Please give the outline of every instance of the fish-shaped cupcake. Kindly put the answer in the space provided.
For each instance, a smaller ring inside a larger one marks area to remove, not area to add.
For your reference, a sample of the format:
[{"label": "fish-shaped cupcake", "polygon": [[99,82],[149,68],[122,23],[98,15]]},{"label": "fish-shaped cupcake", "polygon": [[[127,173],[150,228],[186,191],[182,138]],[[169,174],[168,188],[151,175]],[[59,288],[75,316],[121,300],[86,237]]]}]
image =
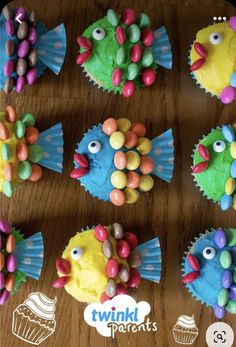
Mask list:
[{"label": "fish-shaped cupcake", "polygon": [[155,238],[140,245],[135,234],[131,232],[125,232],[122,226],[115,222],[112,226],[106,227],[99,225],[91,229],[83,230],[72,237],[61,258],[56,261],[56,267],[60,277],[54,281],[54,288],[60,288],[64,287],[67,292],[79,301],[88,303],[99,302],[103,302],[112,298],[117,295],[122,294],[136,295],[135,289],[139,287],[142,278],[156,282],[160,282],[161,272],[161,253],[159,239]]},{"label": "fish-shaped cupcake", "polygon": [[150,18],[142,12],[138,17],[133,9],[129,8],[123,11],[121,18],[114,10],[109,9],[106,16],[94,23],[85,30],[82,36],[77,37],[77,41],[80,47],[80,53],[77,59],[77,64],[81,64],[86,74],[94,84],[106,91],[110,92],[119,93],[126,97],[130,97],[134,92],[142,87],[149,87],[154,83],[158,66],[162,66],[170,70],[172,66],[172,56],[170,43],[164,26],[152,31]]},{"label": "fish-shaped cupcake", "polygon": [[30,277],[36,280],[40,278],[41,270],[43,265],[44,249],[43,241],[41,231],[32,236],[24,240],[24,238],[20,231],[11,226],[9,222],[3,219],[0,219],[0,306],[6,303],[10,295],[15,294],[18,290],[20,285],[26,281],[26,277]]},{"label": "fish-shaped cupcake", "polygon": [[7,106],[4,112],[0,112],[0,193],[4,193],[8,197],[12,197],[14,190],[26,181],[35,182],[42,178],[42,166],[57,172],[62,172],[63,152],[63,141],[62,124],[60,123],[40,133],[35,126],[35,117],[30,113],[25,113],[18,117],[15,110],[12,106]]},{"label": "fish-shaped cupcake", "polygon": [[66,34],[64,25],[62,24],[49,31],[44,24],[36,19],[35,10],[28,13],[22,6],[15,10],[7,6],[3,10],[0,16],[0,71],[0,89],[2,89],[8,94],[13,90],[19,93],[23,91],[25,85],[33,85],[36,81],[44,72],[47,67],[58,75],[64,62],[66,50]]},{"label": "fish-shaped cupcake", "polygon": [[232,207],[236,210],[236,194],[235,190],[236,186],[236,137],[235,133],[236,129],[235,125],[232,126],[228,125],[212,129],[210,133],[202,138],[194,150],[192,172],[196,183],[200,188],[202,192],[207,198],[219,203],[222,210],[226,210]]},{"label": "fish-shaped cupcake", "polygon": [[191,48],[190,55],[190,62],[192,75],[198,84],[213,96],[217,96],[224,104],[228,104],[234,101],[236,96],[236,18],[235,16],[226,21],[213,24],[201,30],[197,33],[196,38]]},{"label": "fish-shaped cupcake", "polygon": [[232,228],[226,229],[217,228],[219,229],[212,229],[210,233],[208,230],[205,234],[200,234],[199,238],[195,238],[188,250],[183,260],[183,281],[193,297],[214,309],[215,316],[220,319],[224,317],[226,311],[232,314],[236,314],[236,229]]},{"label": "fish-shaped cupcake", "polygon": [[86,190],[92,195],[104,201],[110,201],[117,206],[122,206],[125,202],[131,204],[136,202],[139,197],[139,192],[146,192],[152,189],[154,182],[152,176],[157,176],[170,183],[173,173],[173,168],[174,152],[172,130],[170,129],[158,137],[154,138],[151,142],[146,136],[146,127],[141,123],[131,123],[129,119],[125,118],[121,118],[117,120],[113,118],[109,118],[102,124],[95,126],[86,133],[75,152],[74,159],[75,168],[71,173],[71,177],[79,180]]}]

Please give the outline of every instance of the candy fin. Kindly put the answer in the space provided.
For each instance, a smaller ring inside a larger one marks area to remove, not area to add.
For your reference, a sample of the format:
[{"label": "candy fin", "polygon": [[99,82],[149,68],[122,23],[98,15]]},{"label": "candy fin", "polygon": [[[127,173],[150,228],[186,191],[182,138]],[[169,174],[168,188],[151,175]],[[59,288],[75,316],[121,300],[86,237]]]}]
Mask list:
[{"label": "candy fin", "polygon": [[142,244],[138,246],[135,250],[141,257],[142,262],[140,267],[137,268],[138,272],[139,272],[141,277],[154,282],[159,282],[161,277],[161,271],[162,265],[161,252],[159,240],[158,238],[155,238]]},{"label": "candy fin", "polygon": [[152,173],[153,174],[165,181],[170,182],[172,178],[173,174],[174,164],[174,150],[172,130],[171,128],[164,133],[157,137],[152,140],[152,148],[150,152],[149,151],[148,156],[150,156],[154,162],[154,169]]},{"label": "candy fin", "polygon": [[17,264],[17,269],[26,275],[34,279],[38,280],[40,276],[43,264],[44,248],[42,234],[43,233],[39,232],[32,236],[25,240],[24,240],[17,244],[15,251],[16,258]]},{"label": "candy fin", "polygon": [[166,28],[163,26],[158,29],[154,31],[154,35],[155,39],[152,48],[154,59],[157,64],[167,69],[171,69],[172,67],[172,55],[171,46],[168,35],[167,36]]},{"label": "candy fin", "polygon": [[43,150],[43,159],[38,163],[42,166],[54,171],[61,173],[63,168],[62,164],[63,162],[63,154],[64,150],[63,148],[64,144],[63,137],[62,125],[63,124],[59,123],[45,131],[43,131],[40,135],[40,137],[37,143]]},{"label": "candy fin", "polygon": [[56,74],[59,74],[64,62],[66,51],[66,32],[64,24],[62,24],[40,36],[35,46],[35,48],[38,54],[38,58],[41,63],[50,69]]}]

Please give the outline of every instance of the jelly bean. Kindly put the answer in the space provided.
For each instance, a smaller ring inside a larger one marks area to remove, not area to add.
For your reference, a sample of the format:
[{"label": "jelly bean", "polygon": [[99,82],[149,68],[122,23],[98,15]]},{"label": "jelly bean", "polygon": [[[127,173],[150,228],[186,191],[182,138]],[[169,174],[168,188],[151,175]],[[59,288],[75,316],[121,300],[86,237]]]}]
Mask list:
[{"label": "jelly bean", "polygon": [[136,18],[135,11],[133,9],[129,8],[125,9],[121,17],[121,21],[127,26],[129,26],[133,23],[135,22]]},{"label": "jelly bean", "polygon": [[231,86],[235,88],[236,88],[236,72],[235,72],[231,75],[230,84]]},{"label": "jelly bean", "polygon": [[79,45],[80,46],[84,49],[87,50],[91,50],[93,48],[93,44],[91,40],[88,38],[84,36],[78,36],[77,38],[77,42]]},{"label": "jelly bean", "polygon": [[10,273],[9,273],[6,278],[5,283],[5,287],[8,292],[10,292],[14,289],[15,281],[14,274]]},{"label": "jelly bean", "polygon": [[28,57],[28,63],[30,67],[34,67],[36,65],[38,57],[37,53],[35,49],[32,49],[29,54]]},{"label": "jelly bean", "polygon": [[4,161],[8,161],[10,158],[11,153],[10,152],[10,148],[8,144],[4,143],[2,146],[2,152],[1,150],[2,154],[2,158]]},{"label": "jelly bean", "polygon": [[227,231],[226,232],[228,244],[229,247],[233,247],[236,246],[236,230],[233,228],[229,228],[225,230]]},{"label": "jelly bean", "polygon": [[135,251],[131,251],[129,256],[128,259],[128,263],[131,268],[136,268],[140,266],[141,264],[141,259],[140,255],[136,252]]},{"label": "jelly bean", "polygon": [[18,8],[15,13],[15,22],[17,19],[18,16],[20,20],[20,21],[24,21],[26,17],[26,12],[25,10],[22,6]]},{"label": "jelly bean", "polygon": [[112,82],[114,86],[119,86],[122,80],[122,73],[121,69],[117,68],[115,68],[112,74]]},{"label": "jelly bean", "polygon": [[109,9],[107,13],[107,18],[110,24],[115,27],[119,24],[119,18],[117,14],[113,9]]},{"label": "jelly bean", "polygon": [[35,28],[31,27],[30,29],[29,27],[28,36],[28,40],[30,44],[31,45],[35,45],[35,44],[37,40],[37,32]]},{"label": "jelly bean", "polygon": [[151,49],[145,49],[143,53],[142,60],[142,64],[144,67],[148,67],[151,66],[154,60],[153,55]]},{"label": "jelly bean", "polygon": [[129,188],[134,189],[139,187],[140,183],[140,175],[134,171],[129,171],[126,173],[127,179],[127,188]]},{"label": "jelly bean", "polygon": [[219,306],[224,307],[227,303],[229,298],[229,294],[228,289],[227,291],[224,287],[223,290],[222,288],[218,295],[217,301]]},{"label": "jelly bean", "polygon": [[103,252],[106,258],[110,259],[112,255],[112,243],[107,239],[103,241]]},{"label": "jelly bean", "polygon": [[53,283],[53,287],[56,288],[56,289],[65,287],[65,285],[69,282],[70,278],[69,276],[64,276],[57,278]]},{"label": "jelly bean", "polygon": [[71,270],[71,266],[70,262],[65,259],[61,258],[56,260],[56,267],[59,273],[63,274],[61,275],[66,275],[70,274]]},{"label": "jelly bean", "polygon": [[115,281],[112,279],[110,279],[107,284],[106,287],[106,295],[107,293],[108,297],[112,297],[111,298],[115,296],[116,294],[117,289],[117,285]]},{"label": "jelly bean", "polygon": [[32,164],[32,172],[29,178],[29,181],[34,182],[35,182],[41,179],[42,175],[42,169],[39,165],[35,164]]},{"label": "jelly bean", "polygon": [[225,269],[228,269],[232,264],[232,257],[230,252],[226,250],[225,250],[221,252],[220,257],[220,262],[221,266]]},{"label": "jelly bean", "polygon": [[24,40],[26,37],[28,33],[28,25],[24,20],[19,26],[17,32],[17,36],[19,40]]},{"label": "jelly bean", "polygon": [[225,87],[222,91],[220,95],[220,100],[221,98],[222,103],[227,104],[231,103],[234,99],[235,99],[236,95],[235,89],[231,86],[227,86],[229,87]]},{"label": "jelly bean", "polygon": [[13,40],[8,40],[7,42],[6,40],[5,47],[5,51],[7,55],[7,56],[12,57],[10,56],[14,55],[15,51],[15,44]]},{"label": "jelly bean", "polygon": [[86,156],[82,154],[78,153],[75,153],[74,156],[74,160],[78,165],[79,163],[80,167],[84,168],[88,168],[89,166],[89,162]]},{"label": "jelly bean", "polygon": [[0,305],[1,305],[5,304],[9,297],[9,293],[6,289],[2,291],[0,295]]},{"label": "jelly bean", "polygon": [[101,303],[103,303],[108,300],[112,300],[111,299],[106,293],[103,293],[101,297]]},{"label": "jelly bean", "polygon": [[6,234],[10,234],[12,232],[12,228],[10,223],[6,220],[4,219],[0,219],[0,231]]},{"label": "jelly bean", "polygon": [[126,81],[123,86],[122,89],[122,95],[125,97],[129,97],[133,95],[135,89],[135,85],[133,81]]},{"label": "jelly bean", "polygon": [[10,198],[13,194],[13,186],[11,182],[7,181],[5,181],[3,187],[3,191],[6,196]]},{"label": "jelly bean", "polygon": [[15,30],[14,23],[12,19],[8,19],[10,20],[6,20],[5,25],[6,32],[8,36],[13,36],[15,32]]},{"label": "jelly bean", "polygon": [[201,58],[197,60],[191,65],[190,71],[193,72],[201,68],[204,63],[205,63],[206,59],[207,58]]},{"label": "jelly bean", "polygon": [[204,46],[200,43],[199,42],[195,42],[194,44],[194,48],[196,52],[201,58],[206,58],[206,57],[208,53],[208,52],[205,46]]},{"label": "jelly bean", "polygon": [[10,94],[14,87],[14,79],[12,78],[7,78],[4,84],[4,90],[6,94]]},{"label": "jelly bean", "polygon": [[127,182],[127,178],[125,173],[121,171],[117,170],[113,172],[111,176],[111,182],[114,187],[118,189],[122,189],[126,186]]},{"label": "jelly bean", "polygon": [[146,130],[145,126],[141,123],[133,123],[131,127],[131,131],[135,133],[137,136],[138,137],[144,137],[146,134]]},{"label": "jelly bean", "polygon": [[117,131],[118,127],[117,121],[113,118],[108,118],[108,119],[104,121],[102,128],[103,132],[108,135],[110,135],[114,132]]},{"label": "jelly bean", "polygon": [[113,231],[114,237],[117,241],[118,240],[122,239],[124,235],[124,231],[122,226],[118,223],[113,223]]},{"label": "jelly bean", "polygon": [[204,160],[209,161],[210,159],[210,155],[209,151],[206,146],[205,146],[201,144],[199,144],[197,148],[198,151],[200,155]]},{"label": "jelly bean", "polygon": [[120,26],[119,25],[116,29],[116,39],[118,43],[118,44],[123,45],[125,43],[126,39],[126,33],[124,29]]},{"label": "jelly bean", "polygon": [[126,200],[125,201],[126,203],[131,204],[136,203],[138,201],[139,197],[139,192],[135,189],[126,188],[124,191]]},{"label": "jelly bean", "polygon": [[25,75],[25,74],[27,70],[27,63],[25,59],[21,58],[20,57],[17,61],[16,66],[16,72],[18,76],[22,76]]},{"label": "jelly bean", "polygon": [[232,16],[231,18],[230,16],[229,23],[230,28],[234,31],[236,31],[236,16]]},{"label": "jelly bean", "polygon": [[143,192],[147,192],[151,190],[152,189],[154,185],[154,181],[152,177],[149,175],[143,175],[140,177],[140,181],[139,190]]},{"label": "jelly bean", "polygon": [[12,60],[8,60],[5,64],[3,68],[3,72],[6,77],[10,77],[14,71],[14,61]]},{"label": "jelly bean", "polygon": [[233,141],[230,146],[230,153],[233,159],[236,159],[236,141]]},{"label": "jelly bean", "polygon": [[29,41],[25,40],[24,40],[20,42],[18,46],[17,53],[20,58],[22,58],[26,57],[27,53],[28,55],[29,49]]},{"label": "jelly bean", "polygon": [[234,268],[233,275],[233,282],[236,283],[236,268]]},{"label": "jelly bean", "polygon": [[43,151],[41,147],[39,145],[33,144],[34,145],[29,145],[28,147],[29,153],[28,160],[33,163],[38,163],[43,157]]},{"label": "jelly bean", "polygon": [[145,175],[151,173],[153,171],[154,167],[154,163],[152,159],[148,156],[142,156],[141,159],[140,165],[140,169],[141,173]]},{"label": "jelly bean", "polygon": [[70,173],[70,177],[76,179],[78,179],[84,176],[89,172],[88,168],[77,168],[79,169],[75,169]]},{"label": "jelly bean", "polygon": [[232,314],[236,314],[236,301],[230,300],[229,300],[226,306],[227,313],[228,312]]},{"label": "jelly bean", "polygon": [[194,255],[190,254],[188,254],[187,259],[189,264],[194,271],[199,271],[200,267],[198,260]]},{"label": "jelly bean", "polygon": [[120,258],[124,259],[128,258],[128,257],[130,253],[130,248],[129,243],[124,240],[119,240],[117,243],[116,247],[117,251],[118,254]]},{"label": "jelly bean", "polygon": [[236,301],[236,284],[232,284],[230,287],[229,295],[230,299]]},{"label": "jelly bean", "polygon": [[27,161],[23,161],[19,163],[18,170],[18,175],[22,180],[26,180],[30,177],[32,173],[32,169],[31,164]]},{"label": "jelly bean", "polygon": [[127,79],[130,80],[134,80],[137,76],[139,72],[139,69],[137,64],[133,63],[132,63],[128,65],[127,72]]},{"label": "jelly bean", "polygon": [[125,138],[124,134],[120,131],[116,131],[112,133],[109,140],[110,144],[112,148],[117,150],[123,147],[125,143]]},{"label": "jelly bean", "polygon": [[230,173],[232,178],[236,178],[236,160],[234,160],[231,166],[231,170]]},{"label": "jelly bean", "polygon": [[117,169],[122,170],[126,167],[126,164],[127,162],[125,153],[121,151],[120,151],[116,152],[116,153],[114,157],[114,164]]},{"label": "jelly bean", "polygon": [[9,272],[11,273],[15,271],[16,269],[16,256],[11,254],[9,255],[8,256],[6,262],[6,267],[8,271]]},{"label": "jelly bean", "polygon": [[117,206],[121,206],[124,205],[125,201],[125,196],[124,192],[118,189],[115,189],[111,191],[110,195],[110,199],[113,204],[113,205]]},{"label": "jelly bean", "polygon": [[37,22],[36,17],[35,11],[34,10],[30,12],[29,17],[28,19],[31,26],[35,27]]},{"label": "jelly bean", "polygon": [[5,167],[4,168],[4,174],[7,181],[11,182],[13,179],[13,165],[10,163],[6,163]]},{"label": "jelly bean", "polygon": [[120,118],[117,120],[118,126],[118,130],[124,133],[127,131],[129,131],[131,127],[131,123],[129,119],[125,118]]},{"label": "jelly bean", "polygon": [[215,316],[219,319],[222,319],[224,317],[225,313],[225,308],[223,307],[218,306],[220,305],[216,305],[214,308],[214,312]]},{"label": "jelly bean", "polygon": [[124,47],[122,45],[117,51],[115,60],[118,65],[122,65],[125,61],[126,57],[126,52]]},{"label": "jelly bean", "polygon": [[125,145],[124,145],[127,149],[131,149],[131,148],[135,147],[138,141],[137,135],[134,132],[130,131],[126,131],[125,134]]},{"label": "jelly bean", "polygon": [[229,125],[225,125],[222,127],[222,131],[223,135],[228,142],[233,142],[235,139],[235,134],[231,126]]},{"label": "jelly bean", "polygon": [[24,123],[22,121],[18,120],[16,123],[15,128],[16,135],[18,139],[19,139],[23,138],[25,134],[25,129],[26,131]]},{"label": "jelly bean", "polygon": [[194,271],[192,272],[191,272],[187,274],[183,277],[183,283],[185,283],[185,284],[194,282],[200,275],[200,272],[198,271]]},{"label": "jelly bean", "polygon": [[209,163],[209,161],[203,161],[205,162],[201,162],[195,165],[192,170],[193,174],[198,174],[205,171],[208,167]]},{"label": "jelly bean", "polygon": [[15,123],[16,121],[16,113],[15,109],[11,106],[10,105],[6,107],[5,110],[5,117],[7,121],[11,123]]},{"label": "jelly bean", "polygon": [[15,89],[16,87],[16,91],[19,93],[22,92],[25,84],[25,80],[23,76],[19,76],[18,78],[17,76],[16,84]]},{"label": "jelly bean", "polygon": [[139,62],[142,56],[142,49],[139,44],[135,44],[132,48],[131,50],[130,57],[132,62],[135,63]]},{"label": "jelly bean", "polygon": [[16,242],[15,237],[11,234],[9,235],[8,236],[6,242],[6,250],[8,253],[12,253],[15,248]]},{"label": "jelly bean", "polygon": [[127,31],[128,32],[129,40],[131,43],[135,43],[139,41],[141,36],[141,31],[139,27],[138,28],[137,24],[133,24],[131,25],[130,25]]},{"label": "jelly bean", "polygon": [[132,171],[130,170],[135,170],[139,167],[140,163],[140,156],[134,151],[128,151],[126,154],[127,163],[126,165],[126,169]]},{"label": "jelly bean", "polygon": [[27,144],[33,144],[38,141],[40,135],[38,129],[34,127],[28,127],[26,128],[25,139]]},{"label": "jelly bean", "polygon": [[29,85],[33,85],[36,82],[37,78],[37,72],[36,68],[32,68],[27,72],[26,76],[26,80]]},{"label": "jelly bean", "polygon": [[136,235],[134,233],[130,232],[126,232],[123,239],[128,242],[129,245],[131,250],[135,249],[136,248],[138,244],[138,240]]},{"label": "jelly bean", "polygon": [[215,232],[214,237],[214,241],[217,247],[222,249],[223,248],[226,246],[227,242],[227,238],[225,232],[221,229],[217,229]]},{"label": "jelly bean", "polygon": [[5,281],[4,276],[2,272],[0,272],[0,290],[2,290],[3,289],[5,285]]},{"label": "jelly bean", "polygon": [[18,143],[16,149],[16,155],[18,160],[21,161],[25,161],[28,157],[28,148],[25,143]]},{"label": "jelly bean", "polygon": [[35,117],[30,113],[25,113],[21,116],[21,120],[25,125],[27,127],[33,127],[35,123]]},{"label": "jelly bean", "polygon": [[140,28],[143,29],[147,28],[151,26],[151,22],[150,17],[143,13],[141,13],[138,17],[137,22]]},{"label": "jelly bean", "polygon": [[108,238],[108,233],[106,229],[106,228],[101,225],[99,225],[95,227],[94,234],[97,239],[102,242]]},{"label": "jelly bean", "polygon": [[155,70],[154,70],[151,68],[146,68],[148,69],[144,69],[142,73],[141,78],[142,83],[146,86],[151,86],[155,81],[156,77]]},{"label": "jelly bean", "polygon": [[117,287],[117,295],[123,295],[128,293],[128,291],[125,286],[121,283],[119,283]]},{"label": "jelly bean", "polygon": [[147,28],[147,29],[142,30],[141,37],[142,42],[144,46],[144,47],[148,47],[152,46],[152,45],[154,41],[154,34],[152,30]]},{"label": "jelly bean", "polygon": [[226,195],[226,194],[221,198],[220,205],[222,210],[224,211],[228,209],[232,206],[232,196]]},{"label": "jelly bean", "polygon": [[137,150],[143,155],[145,155],[149,153],[151,151],[152,145],[151,141],[147,138],[143,137],[140,137],[138,140],[137,146]]},{"label": "jelly bean", "polygon": [[0,271],[2,271],[5,265],[5,258],[2,252],[0,252]]},{"label": "jelly bean", "polygon": [[128,282],[130,276],[130,272],[128,267],[124,264],[120,264],[119,271],[119,277],[124,283]]},{"label": "jelly bean", "polygon": [[119,269],[118,261],[116,259],[112,258],[113,259],[109,259],[106,265],[105,269],[106,273],[110,278],[114,278],[118,273]]},{"label": "jelly bean", "polygon": [[7,5],[3,8],[2,13],[4,16],[6,20],[8,20],[12,19],[12,10],[10,9],[8,5]]},{"label": "jelly bean", "polygon": [[138,288],[139,284],[140,286],[141,281],[141,277],[139,273],[136,269],[132,268],[130,270],[130,278],[128,282],[127,283],[128,286],[132,288]]}]

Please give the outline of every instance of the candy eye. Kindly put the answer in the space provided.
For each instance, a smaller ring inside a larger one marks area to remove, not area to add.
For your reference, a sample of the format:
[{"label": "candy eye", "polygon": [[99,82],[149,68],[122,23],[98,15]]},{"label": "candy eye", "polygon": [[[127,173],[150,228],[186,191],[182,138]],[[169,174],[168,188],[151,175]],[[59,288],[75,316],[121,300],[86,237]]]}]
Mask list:
[{"label": "candy eye", "polygon": [[220,140],[216,141],[213,143],[213,149],[214,151],[220,153],[218,152],[223,152],[225,150],[226,146],[225,142]]},{"label": "candy eye", "polygon": [[222,36],[221,34],[217,32],[212,32],[214,33],[211,33],[209,37],[209,41],[214,45],[219,45],[222,41]]},{"label": "candy eye", "polygon": [[212,247],[207,247],[203,250],[202,254],[205,259],[210,260],[214,258],[216,254],[216,252],[214,248]]},{"label": "candy eye", "polygon": [[89,143],[88,148],[89,152],[94,154],[99,152],[101,149],[101,145],[99,141],[93,141]]},{"label": "candy eye", "polygon": [[105,36],[105,32],[103,28],[97,28],[95,29],[94,29],[92,34],[94,39],[96,40],[100,40],[99,41],[103,39]]},{"label": "candy eye", "polygon": [[83,250],[81,248],[77,247],[73,248],[71,251],[71,255],[72,259],[76,260],[80,260],[83,255]]}]

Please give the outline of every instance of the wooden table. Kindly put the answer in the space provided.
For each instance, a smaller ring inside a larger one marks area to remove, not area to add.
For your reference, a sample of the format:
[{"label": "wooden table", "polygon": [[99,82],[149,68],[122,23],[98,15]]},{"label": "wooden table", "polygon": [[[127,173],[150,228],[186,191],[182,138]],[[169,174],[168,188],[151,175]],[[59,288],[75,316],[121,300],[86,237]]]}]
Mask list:
[{"label": "wooden table", "polygon": [[[28,111],[33,113],[37,118],[37,125],[41,131],[60,121],[63,123],[65,143],[64,171],[62,175],[45,170],[42,180],[35,184],[27,184],[16,191],[13,198],[0,197],[0,215],[10,221],[28,236],[41,229],[45,243],[45,260],[41,278],[38,282],[29,279],[1,310],[1,346],[19,347],[28,345],[11,334],[12,314],[13,310],[26,299],[28,294],[34,291],[41,291],[51,298],[57,297],[56,319],[57,325],[55,334],[43,342],[41,346],[95,347],[102,346],[147,346],[169,347],[176,346],[171,331],[179,314],[194,315],[200,334],[193,346],[205,346],[205,333],[208,326],[216,321],[211,309],[205,307],[193,299],[181,283],[181,259],[186,248],[195,235],[212,227],[235,227],[236,219],[235,211],[222,212],[219,207],[203,197],[193,182],[190,169],[192,148],[201,136],[217,125],[236,121],[236,104],[225,106],[198,88],[190,76],[187,62],[190,43],[199,29],[211,23],[214,16],[230,16],[236,13],[234,7],[222,0],[194,0],[189,2],[181,0],[143,1],[73,0],[69,1],[51,0],[12,1],[12,6],[24,5],[27,10],[36,9],[37,15],[50,29],[64,21],[67,30],[68,46],[65,64],[59,77],[47,71],[34,87],[25,88],[22,94],[0,95],[0,109],[4,110],[5,106],[10,104],[16,107],[18,114]],[[52,282],[56,278],[55,261],[61,254],[70,237],[81,228],[89,224],[107,224],[118,221],[128,229],[137,233],[141,243],[155,236],[159,236],[163,255],[163,266],[162,279],[160,285],[143,281],[139,291],[140,298],[148,301],[152,308],[150,319],[158,323],[158,333],[118,334],[114,341],[100,336],[94,328],[90,328],[83,319],[84,306],[63,291],[52,288]],[[77,182],[69,177],[72,166],[74,148],[86,129],[110,116],[127,116],[133,121],[140,120],[146,124],[150,139],[169,128],[173,128],[175,140],[175,171],[172,183],[168,184],[156,179],[155,187],[150,193],[142,194],[138,203],[132,206],[117,208],[110,204],[93,199]],[[128,99],[105,93],[91,86],[80,67],[75,64],[78,51],[76,37],[92,22],[104,16],[110,6],[120,13],[127,7],[134,7],[138,12],[143,11],[151,16],[153,26],[157,28],[165,23],[173,46],[174,62],[172,72],[159,68],[157,81],[152,88],[136,92],[132,98]],[[228,315],[225,321],[235,328],[236,318]]]}]

